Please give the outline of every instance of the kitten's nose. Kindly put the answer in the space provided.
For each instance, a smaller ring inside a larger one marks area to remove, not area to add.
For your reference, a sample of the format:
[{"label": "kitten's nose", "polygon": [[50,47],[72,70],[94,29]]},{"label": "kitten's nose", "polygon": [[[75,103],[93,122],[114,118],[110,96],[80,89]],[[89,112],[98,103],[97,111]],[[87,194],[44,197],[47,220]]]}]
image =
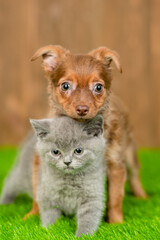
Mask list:
[{"label": "kitten's nose", "polygon": [[68,167],[71,163],[72,162],[64,162],[64,165],[65,163]]},{"label": "kitten's nose", "polygon": [[78,115],[83,116],[87,115],[88,111],[89,111],[89,107],[85,105],[80,105],[76,106],[76,111]]},{"label": "kitten's nose", "polygon": [[68,166],[70,165],[72,161],[71,160],[69,156],[66,156],[64,160],[64,164]]}]

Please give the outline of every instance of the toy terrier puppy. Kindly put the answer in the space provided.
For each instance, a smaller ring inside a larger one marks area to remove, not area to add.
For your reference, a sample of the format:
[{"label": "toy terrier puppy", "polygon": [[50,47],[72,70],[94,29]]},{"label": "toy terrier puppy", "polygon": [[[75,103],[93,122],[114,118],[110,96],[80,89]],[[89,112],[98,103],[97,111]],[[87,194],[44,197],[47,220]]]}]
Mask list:
[{"label": "toy terrier puppy", "polygon": [[[101,47],[90,52],[84,55],[80,54],[76,55],[70,53],[70,51],[60,46],[50,45],[39,49],[31,59],[33,61],[42,56],[42,66],[48,81],[48,87],[50,111],[46,117],[51,118],[57,116],[65,115],[77,120],[78,121],[85,121],[93,118],[98,114],[102,114],[104,121],[104,134],[107,144],[105,159],[108,165],[107,172],[107,186],[108,190],[107,205],[107,218],[109,223],[121,223],[123,219],[122,208],[122,204],[124,193],[124,186],[126,178],[126,172],[128,172],[128,178],[133,194],[137,197],[146,198],[146,194],[143,189],[139,177],[139,165],[136,154],[136,149],[131,126],[129,121],[128,114],[122,103],[115,95],[111,93],[112,71],[110,67],[112,60],[121,74],[122,70],[117,52],[115,52],[105,47]],[[29,214],[35,214],[38,210],[38,206],[36,202],[36,191],[38,178],[37,176],[40,163],[39,158],[35,152],[34,156],[33,171],[33,193],[34,199],[33,204],[33,208]]]},{"label": "toy terrier puppy", "polygon": [[[137,197],[146,198],[146,194],[143,189],[139,177],[139,165],[136,153],[136,149],[131,126],[129,121],[128,114],[123,104],[115,95],[111,93],[112,71],[110,66],[112,61],[114,62],[120,73],[122,73],[122,69],[120,64],[119,57],[117,53],[105,47],[101,47],[92,51],[85,55],[80,54],[76,55],[70,53],[70,51],[60,46],[49,45],[39,49],[31,59],[33,61],[42,56],[42,67],[48,80],[48,87],[50,110],[48,117],[66,115],[79,121],[90,119],[94,118],[97,114],[102,114],[104,121],[104,134],[108,145],[105,156],[108,165],[107,176],[107,186],[108,190],[107,205],[107,218],[109,223],[122,223],[123,218],[122,209],[122,204],[124,193],[124,186],[126,178],[126,172],[128,172],[128,178],[133,194]],[[39,163],[37,155],[35,154],[33,181],[34,195],[36,195],[36,189],[37,179],[36,175]],[[32,213],[38,208],[36,202],[34,201]]]}]

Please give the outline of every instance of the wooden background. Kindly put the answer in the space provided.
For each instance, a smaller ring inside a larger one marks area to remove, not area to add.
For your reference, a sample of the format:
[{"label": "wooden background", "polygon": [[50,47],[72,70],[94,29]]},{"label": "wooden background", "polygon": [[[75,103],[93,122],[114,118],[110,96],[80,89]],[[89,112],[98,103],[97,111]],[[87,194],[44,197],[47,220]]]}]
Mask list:
[{"label": "wooden background", "polygon": [[40,61],[32,63],[28,60],[38,48],[50,44],[60,44],[69,49],[74,53],[85,53],[96,47],[103,45],[115,50],[120,54],[123,68],[123,74],[121,75],[115,70],[113,85],[114,91],[123,99],[130,110],[131,119],[134,125],[138,146],[154,147],[159,146],[160,142],[160,1],[156,0],[83,0],[25,0],[0,0],[0,145],[15,145],[19,143],[27,133],[29,127],[28,118],[42,118],[47,110],[46,80],[40,67]]}]

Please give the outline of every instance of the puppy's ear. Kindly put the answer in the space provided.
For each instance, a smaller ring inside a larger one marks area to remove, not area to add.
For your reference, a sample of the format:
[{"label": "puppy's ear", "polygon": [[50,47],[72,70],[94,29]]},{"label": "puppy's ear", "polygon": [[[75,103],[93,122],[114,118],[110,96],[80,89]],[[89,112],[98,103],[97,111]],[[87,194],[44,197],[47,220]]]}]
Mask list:
[{"label": "puppy's ear", "polygon": [[58,63],[58,61],[60,61],[65,58],[68,54],[70,54],[69,50],[67,50],[64,48],[58,45],[50,45],[43,47],[38,50],[37,51],[33,56],[32,55],[31,61],[33,61],[42,56],[42,66],[45,72],[49,73],[52,72],[57,65]]},{"label": "puppy's ear", "polygon": [[101,61],[106,63],[108,66],[109,68],[111,63],[113,60],[115,64],[120,73],[122,73],[122,68],[120,62],[119,56],[115,51],[111,50],[106,47],[102,47],[98,48],[94,50],[93,50],[88,54],[90,55]]},{"label": "puppy's ear", "polygon": [[31,122],[32,127],[34,130],[37,136],[37,137],[42,139],[43,138],[50,132],[50,120],[48,119],[44,119],[38,120],[30,119],[30,124]]},{"label": "puppy's ear", "polygon": [[85,123],[86,125],[83,130],[86,131],[87,135],[96,136],[102,135],[104,131],[104,123],[103,119],[101,115],[97,115],[96,117],[89,121],[90,122]]}]

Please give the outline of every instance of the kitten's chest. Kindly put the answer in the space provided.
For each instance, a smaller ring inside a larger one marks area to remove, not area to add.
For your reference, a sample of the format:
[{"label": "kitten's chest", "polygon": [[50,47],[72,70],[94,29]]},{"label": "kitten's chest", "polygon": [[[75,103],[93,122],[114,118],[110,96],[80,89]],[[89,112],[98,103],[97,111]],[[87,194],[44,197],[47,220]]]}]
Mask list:
[{"label": "kitten's chest", "polygon": [[59,208],[67,214],[73,214],[75,213],[79,203],[81,200],[81,196],[83,196],[83,182],[81,179],[77,179],[73,176],[66,176],[68,177],[59,178],[54,181],[52,187],[51,191],[52,193],[51,200],[54,206],[55,203],[57,205],[55,206]]}]

